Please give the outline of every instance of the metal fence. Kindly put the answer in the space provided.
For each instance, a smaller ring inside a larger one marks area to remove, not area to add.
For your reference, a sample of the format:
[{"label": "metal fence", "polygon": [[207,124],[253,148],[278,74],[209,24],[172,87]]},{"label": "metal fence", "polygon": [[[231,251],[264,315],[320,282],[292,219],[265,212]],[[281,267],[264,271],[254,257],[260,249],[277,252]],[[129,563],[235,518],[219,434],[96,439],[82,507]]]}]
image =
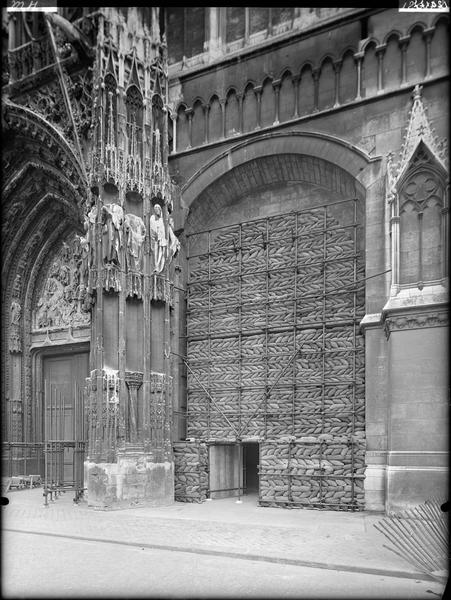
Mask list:
[{"label": "metal fence", "polygon": [[74,501],[78,502],[84,491],[84,459],[87,442],[86,435],[87,431],[84,396],[84,392],[75,384],[69,394],[66,389],[62,389],[56,385],[45,382],[44,407],[44,455],[45,459],[44,480],[44,489],[45,505],[52,501],[65,491],[74,490]]},{"label": "metal fence", "polygon": [[2,477],[14,477],[18,476],[39,475],[43,476],[44,472],[44,450],[42,442],[29,443],[27,442],[2,442]]}]

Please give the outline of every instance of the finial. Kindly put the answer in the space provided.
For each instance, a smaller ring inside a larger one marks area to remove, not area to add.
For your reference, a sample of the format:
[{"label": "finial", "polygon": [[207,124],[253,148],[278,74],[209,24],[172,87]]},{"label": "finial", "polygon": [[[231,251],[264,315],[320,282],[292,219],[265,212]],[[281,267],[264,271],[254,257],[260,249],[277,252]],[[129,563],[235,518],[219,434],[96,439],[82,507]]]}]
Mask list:
[{"label": "finial", "polygon": [[413,94],[413,101],[421,99],[422,88],[423,86],[416,84],[413,91],[412,96]]}]

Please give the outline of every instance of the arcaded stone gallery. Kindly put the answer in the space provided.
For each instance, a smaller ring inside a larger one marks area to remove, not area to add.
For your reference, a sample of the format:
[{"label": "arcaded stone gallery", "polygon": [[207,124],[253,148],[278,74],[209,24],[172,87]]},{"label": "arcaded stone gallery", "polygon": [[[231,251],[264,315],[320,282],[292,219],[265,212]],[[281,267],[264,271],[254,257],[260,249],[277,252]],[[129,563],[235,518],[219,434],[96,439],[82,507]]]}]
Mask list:
[{"label": "arcaded stone gallery", "polygon": [[58,8],[57,13],[25,12],[3,14],[2,129],[2,433],[4,474],[42,477],[45,501],[60,490],[74,490],[74,499],[95,508],[122,508],[254,495],[256,505],[334,510],[398,512],[432,497],[446,496],[448,481],[448,99],[448,14],[381,8],[267,8],[266,7]]}]

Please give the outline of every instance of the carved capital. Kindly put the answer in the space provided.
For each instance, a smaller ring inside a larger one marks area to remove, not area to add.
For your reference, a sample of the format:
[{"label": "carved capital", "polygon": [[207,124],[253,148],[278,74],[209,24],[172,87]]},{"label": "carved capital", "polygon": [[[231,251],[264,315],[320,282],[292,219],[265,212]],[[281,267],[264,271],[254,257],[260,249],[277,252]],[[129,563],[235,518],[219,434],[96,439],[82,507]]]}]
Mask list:
[{"label": "carved capital", "polygon": [[136,390],[140,388],[143,382],[143,373],[141,372],[134,372],[126,371],[125,374],[125,381],[127,385],[130,389],[136,389]]}]

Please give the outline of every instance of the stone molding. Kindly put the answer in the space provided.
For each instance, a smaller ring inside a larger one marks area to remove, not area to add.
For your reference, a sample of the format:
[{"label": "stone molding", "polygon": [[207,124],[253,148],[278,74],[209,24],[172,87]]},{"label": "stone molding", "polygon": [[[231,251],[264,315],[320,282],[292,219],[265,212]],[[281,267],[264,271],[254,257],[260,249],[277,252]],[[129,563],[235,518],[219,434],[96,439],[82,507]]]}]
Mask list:
[{"label": "stone molding", "polygon": [[438,466],[422,466],[402,465],[398,465],[394,466],[390,465],[387,465],[386,470],[388,473],[398,471],[430,471],[447,472],[449,471],[448,467]]},{"label": "stone molding", "polygon": [[408,314],[403,314],[391,315],[385,318],[384,325],[384,330],[388,340],[393,331],[411,330],[415,329],[445,326],[449,325],[449,310],[436,310],[428,313],[424,312]]}]

